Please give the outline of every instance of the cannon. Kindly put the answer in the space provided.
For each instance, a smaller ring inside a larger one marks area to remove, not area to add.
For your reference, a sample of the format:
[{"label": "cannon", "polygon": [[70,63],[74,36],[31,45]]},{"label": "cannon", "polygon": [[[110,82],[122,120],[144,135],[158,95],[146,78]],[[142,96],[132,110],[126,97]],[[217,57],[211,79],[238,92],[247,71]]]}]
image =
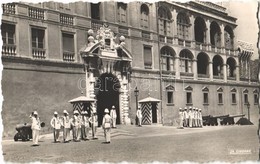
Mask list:
[{"label": "cannon", "polygon": [[204,116],[202,117],[203,121],[203,126],[207,126],[205,125],[210,126],[210,125],[213,126],[217,126],[218,125],[217,118],[218,117],[214,117],[210,115],[206,116]]},{"label": "cannon", "polygon": [[31,124],[23,123],[25,124],[18,124],[15,129],[17,130],[17,132],[14,137],[14,141],[18,141],[20,139],[23,141],[30,141],[28,140],[32,139],[32,135]]},{"label": "cannon", "polygon": [[[32,133],[31,124],[23,123],[25,124],[18,124],[15,129],[17,130],[17,132],[14,137],[14,141],[18,141],[20,139],[23,141],[30,141],[28,140],[32,139]],[[43,127],[45,126],[45,124],[43,121],[40,126]]]},{"label": "cannon", "polygon": [[[214,116],[208,115],[210,116],[203,116],[203,125],[206,126],[206,125],[217,126],[220,122],[220,125],[233,125],[235,124],[234,119],[236,117],[243,117],[246,115],[244,114],[240,114],[238,115],[228,115]],[[219,122],[218,124],[218,120],[220,120]]]}]

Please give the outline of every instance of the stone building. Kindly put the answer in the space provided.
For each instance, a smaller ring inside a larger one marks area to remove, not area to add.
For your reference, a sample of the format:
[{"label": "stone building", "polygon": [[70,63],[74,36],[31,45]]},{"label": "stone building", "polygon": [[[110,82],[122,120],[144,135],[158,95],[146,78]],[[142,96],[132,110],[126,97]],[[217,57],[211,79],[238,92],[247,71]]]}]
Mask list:
[{"label": "stone building", "polygon": [[2,79],[2,87],[4,99],[2,112],[4,128],[4,136],[12,135],[16,124],[29,121],[28,116],[32,111],[37,109],[43,121],[48,122],[54,110],[61,112],[65,109],[72,112],[72,105],[67,102],[71,99],[80,96],[82,91],[88,96],[97,100],[93,107],[101,118],[105,107],[116,106],[118,115],[117,123],[122,124],[134,123],[136,107],[135,87],[139,90],[138,101],[149,96],[162,101],[157,105],[153,105],[148,118],[151,123],[157,123],[167,125],[176,125],[178,116],[178,107],[195,106],[202,109],[203,115],[247,114],[247,103],[250,103],[251,118],[252,122],[257,122],[258,82],[250,77],[250,59],[253,54],[252,44],[237,40],[236,23],[237,19],[227,14],[226,8],[212,3],[206,2],[193,1],[188,3],[166,2],[151,3],[137,2],[126,3],[116,2],[104,2],[98,3],[78,2],[66,4],[54,2],[45,2],[36,4],[28,3],[10,3],[2,5],[3,12],[1,29],[3,42],[2,51],[3,74]]}]

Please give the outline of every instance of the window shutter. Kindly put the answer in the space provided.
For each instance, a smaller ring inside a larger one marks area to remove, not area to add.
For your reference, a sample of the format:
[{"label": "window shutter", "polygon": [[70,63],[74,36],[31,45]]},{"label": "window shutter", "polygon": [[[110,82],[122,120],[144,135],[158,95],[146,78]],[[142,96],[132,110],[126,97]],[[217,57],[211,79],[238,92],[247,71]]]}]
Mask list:
[{"label": "window shutter", "polygon": [[167,28],[167,35],[171,34],[171,22],[169,21],[168,20],[166,24]]},{"label": "window shutter", "polygon": [[164,21],[161,19],[159,19],[159,34],[164,35]]},{"label": "window shutter", "polygon": [[151,47],[144,47],[144,63],[145,67],[147,67],[151,68],[152,66],[152,52]]},{"label": "window shutter", "polygon": [[162,70],[167,70],[166,65],[166,57],[162,57]]},{"label": "window shutter", "polygon": [[170,60],[170,70],[173,71],[174,69],[174,61],[172,57]]},{"label": "window shutter", "polygon": [[62,34],[63,36],[63,51],[68,52],[74,52],[74,36],[70,34]]}]

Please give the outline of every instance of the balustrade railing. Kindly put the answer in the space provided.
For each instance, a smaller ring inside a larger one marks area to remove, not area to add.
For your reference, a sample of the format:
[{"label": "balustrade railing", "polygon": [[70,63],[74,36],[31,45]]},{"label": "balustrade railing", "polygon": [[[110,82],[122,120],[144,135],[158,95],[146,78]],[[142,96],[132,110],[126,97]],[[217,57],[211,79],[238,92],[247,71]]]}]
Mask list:
[{"label": "balustrade railing", "polygon": [[63,52],[63,61],[73,62],[75,59],[74,60],[75,53],[73,52]]},{"label": "balustrade railing", "polygon": [[30,7],[28,9],[29,15],[28,13],[29,17],[36,19],[44,20],[44,10],[42,9]]},{"label": "balustrade railing", "polygon": [[45,49],[37,48],[32,48],[32,52],[33,58],[41,59],[45,59],[46,58],[46,54]]},{"label": "balustrade railing", "polygon": [[3,44],[2,49],[2,55],[5,56],[15,56],[16,54],[16,45],[10,44]]},{"label": "balustrade railing", "polygon": [[67,25],[73,25],[73,16],[72,16],[65,14],[60,14],[60,23]]},{"label": "balustrade railing", "polygon": [[5,4],[2,4],[3,13],[6,14],[15,14],[15,4],[9,3]]}]

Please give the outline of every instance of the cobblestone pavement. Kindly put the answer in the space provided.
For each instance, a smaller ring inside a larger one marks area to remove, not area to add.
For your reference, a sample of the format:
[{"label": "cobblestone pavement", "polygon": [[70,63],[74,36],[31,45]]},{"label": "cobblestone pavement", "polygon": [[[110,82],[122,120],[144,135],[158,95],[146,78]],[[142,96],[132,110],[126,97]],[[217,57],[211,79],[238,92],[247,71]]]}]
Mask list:
[{"label": "cobblestone pavement", "polygon": [[52,138],[52,134],[42,135],[40,139],[40,146],[36,147],[31,147],[32,142],[15,142],[11,140],[3,140],[2,142],[3,156],[5,161],[16,162],[29,162],[33,161],[50,162],[63,162],[67,161],[76,162],[95,162],[99,161],[114,162],[128,161],[129,162],[150,162],[154,161],[167,162],[185,161],[186,160],[198,162],[206,162],[218,160],[224,161],[235,162],[258,159],[258,150],[259,146],[258,138],[256,134],[257,126],[222,126],[185,129],[177,129],[176,127],[155,125],[139,127],[133,126],[125,126],[121,125],[116,129],[112,129],[112,140],[111,144],[102,144],[104,141],[103,133],[102,129],[98,128],[98,140],[94,140],[78,142],[71,142],[66,144],[60,143],[53,143]]}]

